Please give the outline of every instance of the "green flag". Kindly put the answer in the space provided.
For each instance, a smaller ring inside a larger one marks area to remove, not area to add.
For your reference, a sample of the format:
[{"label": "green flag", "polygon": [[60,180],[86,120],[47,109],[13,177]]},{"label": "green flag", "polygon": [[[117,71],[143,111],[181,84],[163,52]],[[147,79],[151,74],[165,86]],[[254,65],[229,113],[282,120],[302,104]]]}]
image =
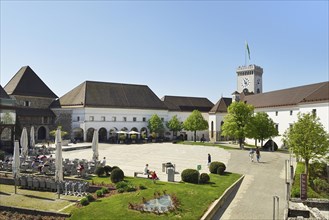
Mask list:
[{"label": "green flag", "polygon": [[248,53],[249,61],[250,59],[250,52],[249,47],[247,41],[246,43],[246,49]]}]

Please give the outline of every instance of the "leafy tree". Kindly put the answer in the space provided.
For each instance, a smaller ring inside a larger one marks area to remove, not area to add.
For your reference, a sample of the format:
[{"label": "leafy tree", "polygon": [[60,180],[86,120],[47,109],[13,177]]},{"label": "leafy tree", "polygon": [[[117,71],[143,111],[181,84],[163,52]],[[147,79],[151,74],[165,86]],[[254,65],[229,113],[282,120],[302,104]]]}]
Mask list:
[{"label": "leafy tree", "polygon": [[157,114],[153,114],[155,115],[152,115],[150,119],[148,121],[148,127],[151,133],[152,132],[159,133],[163,131],[164,130],[164,126],[162,121],[158,115]]},{"label": "leafy tree", "polygon": [[222,134],[225,136],[229,136],[237,138],[239,141],[240,148],[241,148],[245,138],[248,134],[248,126],[250,129],[250,124],[252,120],[252,118],[254,107],[243,102],[233,102],[228,108],[228,113],[224,118],[224,123],[222,127]]},{"label": "leafy tree", "polygon": [[251,122],[253,123],[249,123],[247,128],[248,134],[247,132],[247,137],[254,138],[256,141],[259,140],[261,141],[261,146],[263,146],[263,142],[264,140],[278,135],[278,132],[275,127],[275,124],[271,118],[269,118],[268,114],[264,112],[258,112],[253,116]]},{"label": "leafy tree", "polygon": [[183,126],[185,130],[190,131],[194,131],[194,142],[196,142],[196,131],[203,130],[209,129],[208,128],[208,123],[203,117],[200,111],[196,110],[194,110],[188,118],[184,121]]},{"label": "leafy tree", "polygon": [[304,159],[305,163],[305,173],[308,174],[309,166],[309,161],[313,159],[324,158],[329,152],[329,134],[325,130],[323,126],[315,115],[309,113],[305,114],[298,113],[298,121],[293,124],[284,134],[284,141],[296,156]]},{"label": "leafy tree", "polygon": [[174,136],[176,136],[178,131],[181,131],[183,128],[183,123],[178,120],[177,115],[173,116],[166,124],[167,128],[171,131],[173,131]]},{"label": "leafy tree", "polygon": [[[61,137],[63,137],[69,133],[67,132],[62,130],[62,126],[59,126],[57,127],[61,129]],[[49,132],[49,135],[53,137],[55,137],[57,129],[55,130],[53,130]]]}]

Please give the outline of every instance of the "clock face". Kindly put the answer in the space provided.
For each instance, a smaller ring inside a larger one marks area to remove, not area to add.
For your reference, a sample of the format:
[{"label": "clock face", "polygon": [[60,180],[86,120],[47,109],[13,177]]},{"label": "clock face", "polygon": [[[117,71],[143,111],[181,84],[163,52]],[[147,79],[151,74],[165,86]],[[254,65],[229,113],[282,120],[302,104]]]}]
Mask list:
[{"label": "clock face", "polygon": [[250,84],[250,82],[248,78],[243,78],[242,81],[242,87],[245,88],[249,86]]}]

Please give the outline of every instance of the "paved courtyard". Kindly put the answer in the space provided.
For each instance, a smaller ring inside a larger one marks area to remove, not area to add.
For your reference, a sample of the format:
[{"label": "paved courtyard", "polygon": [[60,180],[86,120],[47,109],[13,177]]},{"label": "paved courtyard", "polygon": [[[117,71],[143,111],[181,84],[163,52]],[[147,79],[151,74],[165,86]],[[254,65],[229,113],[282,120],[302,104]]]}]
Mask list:
[{"label": "paved courtyard", "polygon": [[[289,154],[278,152],[261,152],[261,163],[250,162],[248,155],[248,151],[242,150],[225,150],[215,147],[196,146],[167,143],[152,143],[150,144],[133,144],[129,145],[111,144],[99,144],[99,151],[100,158],[106,157],[108,166],[119,166],[124,172],[126,176],[133,176],[135,171],[143,171],[145,164],[148,163],[151,170],[155,170],[162,181],[167,181],[167,176],[162,170],[162,163],[171,162],[176,165],[176,170],[179,174],[175,174],[175,181],[181,181],[180,173],[185,169],[190,168],[196,169],[197,165],[203,166],[201,172],[209,172],[207,166],[207,156],[209,152],[212,157],[212,161],[221,161],[226,164],[228,172],[243,173],[245,177],[236,195],[224,213],[217,213],[214,219],[273,219],[273,195],[280,196],[280,205],[279,218],[283,218],[283,212],[286,205],[285,194],[285,178],[284,163],[286,159],[289,159]],[[76,158],[92,160],[92,148],[85,149],[63,152],[63,158],[68,158],[72,159]]]},{"label": "paved courtyard", "polygon": [[[146,163],[149,163],[149,170],[155,170],[161,181],[167,181],[167,176],[165,172],[162,172],[162,163],[170,162],[176,165],[176,170],[175,181],[180,181],[181,177],[180,175],[183,170],[189,168],[197,169],[197,165],[201,165],[201,172],[209,173],[207,166],[207,161],[208,153],[210,153],[212,157],[212,161],[220,161],[227,164],[231,154],[227,151],[216,147],[194,146],[168,143],[150,143],[148,144],[133,144],[129,145],[119,144],[99,144],[99,159],[106,157],[107,164],[111,166],[118,166],[123,170],[126,176],[133,176],[135,171],[143,171]],[[86,149],[82,149],[70,151],[63,151],[63,158],[68,158],[73,159],[75,158],[91,160],[93,153],[91,148]]]}]

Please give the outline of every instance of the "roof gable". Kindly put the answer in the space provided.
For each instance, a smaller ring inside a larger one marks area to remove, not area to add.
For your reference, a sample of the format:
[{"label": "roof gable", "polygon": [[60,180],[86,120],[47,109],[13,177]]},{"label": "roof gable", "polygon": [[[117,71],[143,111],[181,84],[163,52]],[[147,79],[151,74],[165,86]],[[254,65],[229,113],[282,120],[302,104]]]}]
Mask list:
[{"label": "roof gable", "polygon": [[161,101],[153,92],[148,86],[142,85],[125,84],[117,83],[98,82],[90,81],[86,81],[63,96],[59,100],[61,106],[72,106],[81,105],[85,107],[101,107],[124,108],[151,109],[167,109],[165,105]]},{"label": "roof gable", "polygon": [[226,113],[227,111],[228,106],[232,103],[232,98],[228,98],[222,97],[215,105],[210,111],[209,113]]},{"label": "roof gable", "polygon": [[57,98],[57,95],[52,92],[49,88],[38,76],[29,66],[24,66],[19,70],[7,84],[4,88],[6,92],[10,95],[14,95],[33,96],[38,97]]},{"label": "roof gable", "polygon": [[189,111],[198,110],[201,112],[209,112],[209,110],[213,107],[213,103],[206,98],[196,97],[189,97],[171,96],[163,96],[162,100],[169,110],[174,111]]},{"label": "roof gable", "polygon": [[0,98],[3,99],[10,99],[9,95],[8,95],[1,85],[0,86]]},{"label": "roof gable", "polygon": [[242,99],[248,104],[252,104],[255,108],[268,107],[285,106],[292,105],[296,105],[302,102],[316,101],[325,100],[329,100],[329,95],[328,90],[329,82],[320,83],[291,88],[264,93],[246,96]]}]

